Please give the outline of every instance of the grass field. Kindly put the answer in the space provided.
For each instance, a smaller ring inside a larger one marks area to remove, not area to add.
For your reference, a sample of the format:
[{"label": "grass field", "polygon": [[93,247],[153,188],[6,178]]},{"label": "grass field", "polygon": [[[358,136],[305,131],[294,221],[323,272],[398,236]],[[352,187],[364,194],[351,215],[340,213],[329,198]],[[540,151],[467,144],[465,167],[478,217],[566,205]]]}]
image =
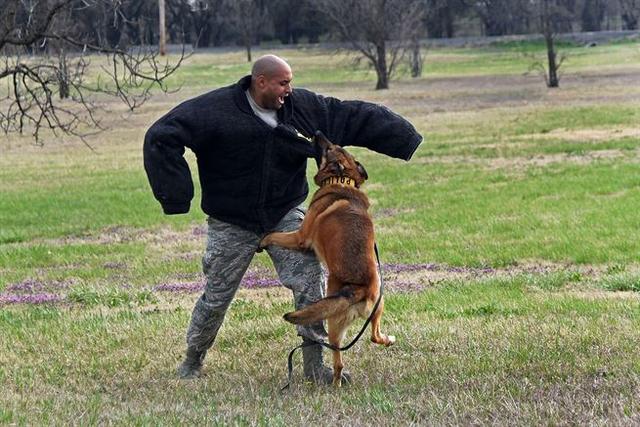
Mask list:
[{"label": "grass field", "polygon": [[203,286],[200,264],[206,231],[197,193],[188,215],[166,217],[152,196],[143,171],[141,147],[145,128],[181,100],[234,81],[249,71],[243,52],[192,56],[171,83],[182,91],[171,95],[157,95],[134,115],[105,99],[107,132],[89,139],[93,152],[77,141],[49,138],[41,148],[25,137],[7,136],[0,145],[0,389],[0,424],[219,424],[260,425],[551,424],[640,424],[640,146],[640,48],[637,43],[619,43],[594,47],[564,46],[568,56],[559,89],[548,90],[539,75],[526,74],[529,60],[522,52],[542,55],[541,45],[497,45],[480,48],[433,49],[426,52],[425,75],[417,80],[401,74],[388,91],[373,91],[375,74],[344,56],[313,49],[275,51],[293,64],[296,85],[343,99],[362,99],[384,104],[411,120],[426,139],[409,164],[360,149],[352,149],[371,175],[365,189],[370,198],[388,288],[383,329],[399,338],[396,346],[384,350],[364,340],[344,356],[356,383],[338,390],[303,383],[298,362],[291,392],[278,392],[286,376],[286,352],[298,343],[294,329],[280,317],[291,308],[290,295],[279,285],[266,256],[258,254],[205,363],[206,378],[189,382],[176,380],[175,369],[184,349],[184,336],[193,304]]}]

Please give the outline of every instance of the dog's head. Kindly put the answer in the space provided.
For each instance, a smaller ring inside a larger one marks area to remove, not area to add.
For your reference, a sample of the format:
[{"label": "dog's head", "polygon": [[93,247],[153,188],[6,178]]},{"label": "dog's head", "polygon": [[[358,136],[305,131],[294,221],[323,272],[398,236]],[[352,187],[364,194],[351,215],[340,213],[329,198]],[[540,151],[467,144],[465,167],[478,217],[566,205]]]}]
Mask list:
[{"label": "dog's head", "polygon": [[317,156],[319,160],[318,171],[314,178],[314,182],[321,187],[323,182],[329,178],[337,177],[338,178],[349,178],[353,180],[357,188],[368,178],[366,170],[354,157],[341,147],[331,143],[319,130],[315,136],[314,140],[318,152]]}]

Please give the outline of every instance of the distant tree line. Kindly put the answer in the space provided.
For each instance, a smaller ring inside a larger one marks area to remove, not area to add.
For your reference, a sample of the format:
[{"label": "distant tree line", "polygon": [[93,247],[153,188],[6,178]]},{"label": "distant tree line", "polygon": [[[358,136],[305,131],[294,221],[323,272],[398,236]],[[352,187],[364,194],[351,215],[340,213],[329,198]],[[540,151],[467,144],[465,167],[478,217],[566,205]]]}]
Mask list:
[{"label": "distant tree line", "polygon": [[[200,47],[232,45],[256,45],[266,41],[275,41],[283,44],[314,43],[325,40],[340,39],[340,33],[323,11],[322,1],[310,0],[166,0],[166,16],[168,39],[170,43],[185,43]],[[420,0],[425,10],[421,25],[424,38],[450,38],[458,36],[493,36],[538,33],[540,28],[531,13],[531,7],[535,0]],[[133,44],[152,45],[158,43],[158,0],[103,0],[91,2],[91,11],[77,13],[72,22],[94,42],[107,42],[113,47]],[[615,30],[638,30],[640,21],[640,0],[562,0],[563,6],[571,13],[571,19],[565,20],[563,32]],[[0,9],[6,3],[18,1],[28,4],[28,0],[0,0]],[[356,8],[358,2],[344,1]]]},{"label": "distant tree line", "polygon": [[[334,23],[323,14],[323,2],[314,0],[167,0],[167,21],[171,42],[178,43],[184,41],[202,47],[236,44],[246,45],[248,35],[253,45],[266,41],[277,41],[283,44],[314,43],[327,39],[336,34]],[[530,12],[534,0],[420,0],[425,10],[422,22],[424,37],[437,38],[449,38],[459,36],[493,36],[538,33],[540,27]],[[640,18],[640,0],[567,0],[562,2],[572,17],[564,22],[563,32],[573,32],[615,30],[638,30]],[[148,44],[157,42],[157,13],[148,13],[155,10],[157,0],[121,0],[117,2],[136,4],[136,15],[129,15],[130,22],[108,21],[112,31],[126,33],[128,39],[136,39]],[[353,8],[357,8],[357,2],[344,1]],[[247,24],[253,25],[253,32],[247,33]]]},{"label": "distant tree line", "polygon": [[[553,75],[554,63],[559,68],[562,59],[554,60],[553,37],[559,33],[610,30],[637,30],[640,18],[640,0],[165,0],[169,43],[184,43],[199,47],[241,45],[246,48],[248,62],[252,59],[251,48],[264,42],[275,42],[288,45],[326,41],[343,43],[367,60],[378,75],[377,89],[386,88],[400,60],[409,59],[413,77],[421,73],[420,40],[427,38],[450,38],[458,36],[494,36],[524,34],[543,34],[549,51],[549,86],[557,86],[557,78]],[[158,42],[157,0],[103,0],[102,7],[88,25],[95,33],[94,37],[105,39],[113,46],[132,44],[152,45]]]},{"label": "distant tree line", "polygon": [[[556,52],[555,39],[558,33],[607,30],[637,30],[640,19],[640,0],[163,0],[4,0],[0,0],[0,88],[0,129],[6,133],[30,130],[37,140],[41,129],[81,136],[101,127],[96,113],[100,106],[90,97],[97,92],[119,98],[131,111],[143,104],[154,87],[167,91],[165,81],[180,65],[184,54],[172,65],[158,57],[159,25],[159,7],[164,4],[165,27],[168,43],[206,47],[237,44],[245,47],[248,61],[252,60],[251,47],[266,42],[294,45],[300,43],[335,42],[355,53],[374,70],[377,76],[376,89],[385,89],[401,63],[409,64],[412,77],[419,77],[422,69],[421,44],[425,38],[448,38],[460,36],[490,36],[534,33],[543,35],[547,52],[546,61],[537,61],[536,67],[543,71],[548,87],[558,87],[558,71],[564,58]],[[93,81],[87,76],[90,54],[101,54],[110,64],[103,66],[109,79]]]}]

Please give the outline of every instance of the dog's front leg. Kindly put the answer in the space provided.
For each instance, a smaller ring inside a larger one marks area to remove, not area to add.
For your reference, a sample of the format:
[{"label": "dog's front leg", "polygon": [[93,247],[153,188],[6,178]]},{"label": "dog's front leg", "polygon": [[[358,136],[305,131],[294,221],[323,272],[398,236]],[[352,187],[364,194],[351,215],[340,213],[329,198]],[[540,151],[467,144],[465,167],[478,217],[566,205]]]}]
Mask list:
[{"label": "dog's front leg", "polygon": [[277,232],[269,234],[263,238],[260,244],[260,248],[264,248],[270,245],[275,245],[290,249],[302,250],[307,248],[304,245],[304,240],[301,235],[300,230],[292,232]]}]

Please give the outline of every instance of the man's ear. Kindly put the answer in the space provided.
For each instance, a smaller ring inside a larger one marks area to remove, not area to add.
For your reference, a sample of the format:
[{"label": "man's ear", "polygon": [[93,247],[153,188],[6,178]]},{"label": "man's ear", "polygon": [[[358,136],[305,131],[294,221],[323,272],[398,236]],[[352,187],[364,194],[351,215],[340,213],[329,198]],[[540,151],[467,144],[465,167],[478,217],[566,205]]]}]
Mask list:
[{"label": "man's ear", "polygon": [[359,173],[365,180],[368,179],[368,175],[365,169],[362,165],[362,164],[357,161],[356,160],[357,170]]}]

